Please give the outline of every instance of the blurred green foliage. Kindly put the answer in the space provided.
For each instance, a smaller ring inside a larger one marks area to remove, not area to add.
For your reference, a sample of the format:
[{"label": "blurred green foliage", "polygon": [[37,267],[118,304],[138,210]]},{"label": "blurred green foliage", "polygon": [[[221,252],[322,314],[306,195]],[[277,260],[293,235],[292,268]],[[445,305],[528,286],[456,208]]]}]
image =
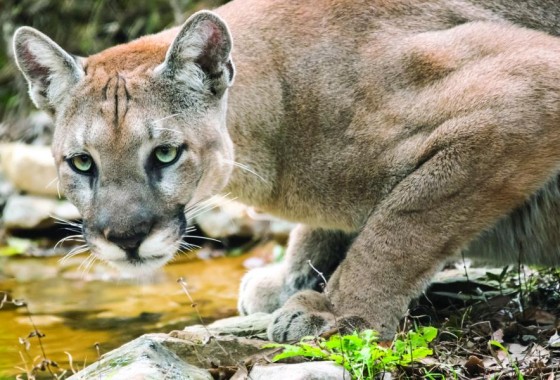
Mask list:
[{"label": "blurred green foliage", "polygon": [[25,25],[34,27],[45,33],[70,53],[82,56],[87,56],[116,44],[126,42],[143,35],[157,32],[165,28],[182,23],[193,11],[205,8],[215,8],[229,0],[54,0],[0,0],[0,21],[2,37],[0,52],[0,121],[13,120],[28,114],[33,107],[27,95],[27,87],[13,60],[11,45],[12,35],[17,27]]}]

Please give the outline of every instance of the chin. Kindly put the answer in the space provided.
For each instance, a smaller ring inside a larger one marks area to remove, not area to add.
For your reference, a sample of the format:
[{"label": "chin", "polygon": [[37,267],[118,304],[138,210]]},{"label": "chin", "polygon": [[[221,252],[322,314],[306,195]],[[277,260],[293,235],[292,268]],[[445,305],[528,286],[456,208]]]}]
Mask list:
[{"label": "chin", "polygon": [[151,257],[143,258],[136,260],[130,260],[126,259],[120,260],[106,260],[110,265],[122,273],[127,277],[138,278],[148,277],[152,276],[168,262],[174,257],[174,254],[169,254],[165,255],[155,255]]}]

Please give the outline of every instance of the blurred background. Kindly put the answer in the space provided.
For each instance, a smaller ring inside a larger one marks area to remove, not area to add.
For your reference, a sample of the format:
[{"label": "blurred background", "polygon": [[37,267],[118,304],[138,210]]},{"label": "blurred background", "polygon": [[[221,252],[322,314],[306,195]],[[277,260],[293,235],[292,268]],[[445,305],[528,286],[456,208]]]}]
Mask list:
[{"label": "blurred background", "polygon": [[[58,194],[56,174],[49,147],[53,130],[49,117],[34,108],[27,94],[27,85],[15,65],[11,48],[12,35],[17,27],[27,25],[39,29],[72,54],[87,56],[114,45],[182,23],[195,10],[216,8],[226,0],[138,0],[134,1],[20,0],[1,0],[0,5],[1,45],[0,54],[0,380],[22,374],[23,378],[52,378],[51,374],[40,369],[44,359],[57,361],[62,373],[70,374],[73,360],[75,369],[94,362],[98,356],[146,332],[165,332],[200,322],[188,298],[177,283],[179,277],[184,278],[205,322],[235,314],[238,285],[241,276],[250,268],[264,265],[281,257],[291,224],[268,217],[226,198],[215,198],[212,209],[197,218],[197,236],[216,238],[219,242],[193,238],[188,242],[199,247],[177,257],[175,261],[149,278],[127,279],[102,263],[87,261],[88,252],[60,261],[67,253],[80,248],[73,223],[80,221],[78,211]],[[36,330],[45,336],[38,340]]]}]

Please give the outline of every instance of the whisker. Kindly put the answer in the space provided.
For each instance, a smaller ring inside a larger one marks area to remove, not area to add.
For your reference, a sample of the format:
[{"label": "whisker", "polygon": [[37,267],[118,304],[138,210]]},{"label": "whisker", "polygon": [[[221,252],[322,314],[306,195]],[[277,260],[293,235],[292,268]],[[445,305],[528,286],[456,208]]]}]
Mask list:
[{"label": "whisker", "polygon": [[82,278],[86,279],[85,278],[91,269],[94,263],[97,259],[95,255],[91,254],[82,262],[82,263],[78,269],[82,268],[81,273],[82,271]]},{"label": "whisker", "polygon": [[185,229],[184,233],[186,233],[196,231],[197,228],[193,226],[190,226],[186,228]]},{"label": "whisker", "polygon": [[196,212],[194,211],[197,210],[214,202],[215,202],[215,197],[210,197],[210,198],[203,200],[199,201],[185,209],[184,213],[192,212]]},{"label": "whisker", "polygon": [[[188,256],[188,257],[193,255],[192,250],[189,250],[185,251],[181,249],[178,249],[177,252],[178,254]],[[177,254],[176,256],[169,262],[176,260]]]},{"label": "whisker", "polygon": [[229,193],[216,195],[215,196],[211,196],[208,198],[201,200],[194,204],[190,206],[187,210],[190,210],[195,209],[199,206],[202,206],[212,204],[216,202],[221,199],[228,197],[231,193],[227,192]]},{"label": "whisker", "polygon": [[90,255],[83,261],[79,268],[79,271],[80,269],[82,279],[85,279],[87,274],[87,269],[93,259],[93,255]]},{"label": "whisker", "polygon": [[183,248],[188,250],[191,251],[194,249],[200,249],[201,247],[197,245],[189,243],[183,242],[183,240],[180,244],[180,248]]},{"label": "whisker", "polygon": [[89,261],[91,260],[92,254],[89,255],[84,259],[78,267],[78,270],[83,271],[83,270]]},{"label": "whisker", "polygon": [[85,274],[87,275],[93,267],[94,263],[97,261],[97,257],[94,255],[91,256],[93,257],[89,264],[87,268],[86,268],[87,270]]},{"label": "whisker", "polygon": [[220,243],[222,243],[221,240],[220,240],[213,238],[205,237],[196,235],[192,235],[186,234],[181,237],[186,238],[195,238],[205,240],[212,241]]},{"label": "whisker", "polygon": [[73,227],[77,227],[81,229],[82,228],[82,224],[78,222],[73,222],[51,214],[49,214],[49,218],[50,217],[58,222],[57,224],[63,224],[69,225]]},{"label": "whisker", "polygon": [[58,199],[62,199],[60,188],[60,182],[57,177],[57,183],[56,181]]},{"label": "whisker", "polygon": [[248,165],[244,164],[231,160],[225,159],[221,159],[226,163],[228,163],[241,169],[245,170],[245,171],[254,175],[258,178],[265,183],[267,183],[266,179],[265,179],[251,168]]},{"label": "whisker", "polygon": [[56,177],[52,179],[45,187],[45,189],[49,188],[54,182],[58,180],[58,177]]},{"label": "whisker", "polygon": [[[76,228],[78,227],[65,227],[61,229],[65,231],[80,233],[81,235],[82,231],[83,230]],[[54,223],[57,224],[61,224],[59,223]]]},{"label": "whisker", "polygon": [[89,250],[89,245],[85,244],[74,248],[60,259],[59,258],[59,263],[62,264],[66,263],[69,259],[80,254],[85,252]]},{"label": "whisker", "polygon": [[160,119],[157,120],[152,123],[158,123],[165,120],[181,115],[181,113],[174,113],[176,114],[169,115]]},{"label": "whisker", "polygon": [[188,214],[187,216],[187,220],[192,220],[204,213],[209,211],[215,208],[223,206],[235,200],[236,198],[231,199],[227,198],[226,198],[228,194],[227,194],[218,199],[215,198],[217,197],[213,197],[214,200],[212,204],[206,205],[204,207],[193,210],[193,213],[189,216]]},{"label": "whisker", "polygon": [[55,249],[60,245],[67,241],[78,241],[85,242],[85,239],[84,239],[82,234],[78,234],[80,235],[73,235],[67,236],[61,239],[57,242],[53,248],[54,249]]}]

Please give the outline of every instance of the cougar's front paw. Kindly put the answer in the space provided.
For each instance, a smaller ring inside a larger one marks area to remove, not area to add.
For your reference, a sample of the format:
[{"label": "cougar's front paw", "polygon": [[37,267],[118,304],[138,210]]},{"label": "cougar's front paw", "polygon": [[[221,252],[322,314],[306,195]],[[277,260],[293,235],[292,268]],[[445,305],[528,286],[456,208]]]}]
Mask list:
[{"label": "cougar's front paw", "polygon": [[273,313],[273,321],[269,326],[267,330],[268,338],[273,341],[280,342],[286,342],[299,341],[302,337],[309,336],[317,336],[335,327],[335,320],[332,314],[325,312],[312,312],[295,309],[290,309],[282,308]]},{"label": "cougar's front paw", "polygon": [[243,278],[241,282],[238,303],[238,309],[241,315],[246,315],[261,312],[271,313],[276,310],[281,306],[280,297],[284,280],[284,267],[280,264],[276,264],[265,267],[254,269],[248,272]]},{"label": "cougar's front paw", "polygon": [[335,327],[336,325],[336,319],[330,308],[330,304],[324,295],[314,291],[308,290],[297,293],[289,299],[283,307],[274,312],[273,317],[273,321],[269,326],[267,332],[269,339],[277,342],[296,341],[305,336],[316,336]]}]

